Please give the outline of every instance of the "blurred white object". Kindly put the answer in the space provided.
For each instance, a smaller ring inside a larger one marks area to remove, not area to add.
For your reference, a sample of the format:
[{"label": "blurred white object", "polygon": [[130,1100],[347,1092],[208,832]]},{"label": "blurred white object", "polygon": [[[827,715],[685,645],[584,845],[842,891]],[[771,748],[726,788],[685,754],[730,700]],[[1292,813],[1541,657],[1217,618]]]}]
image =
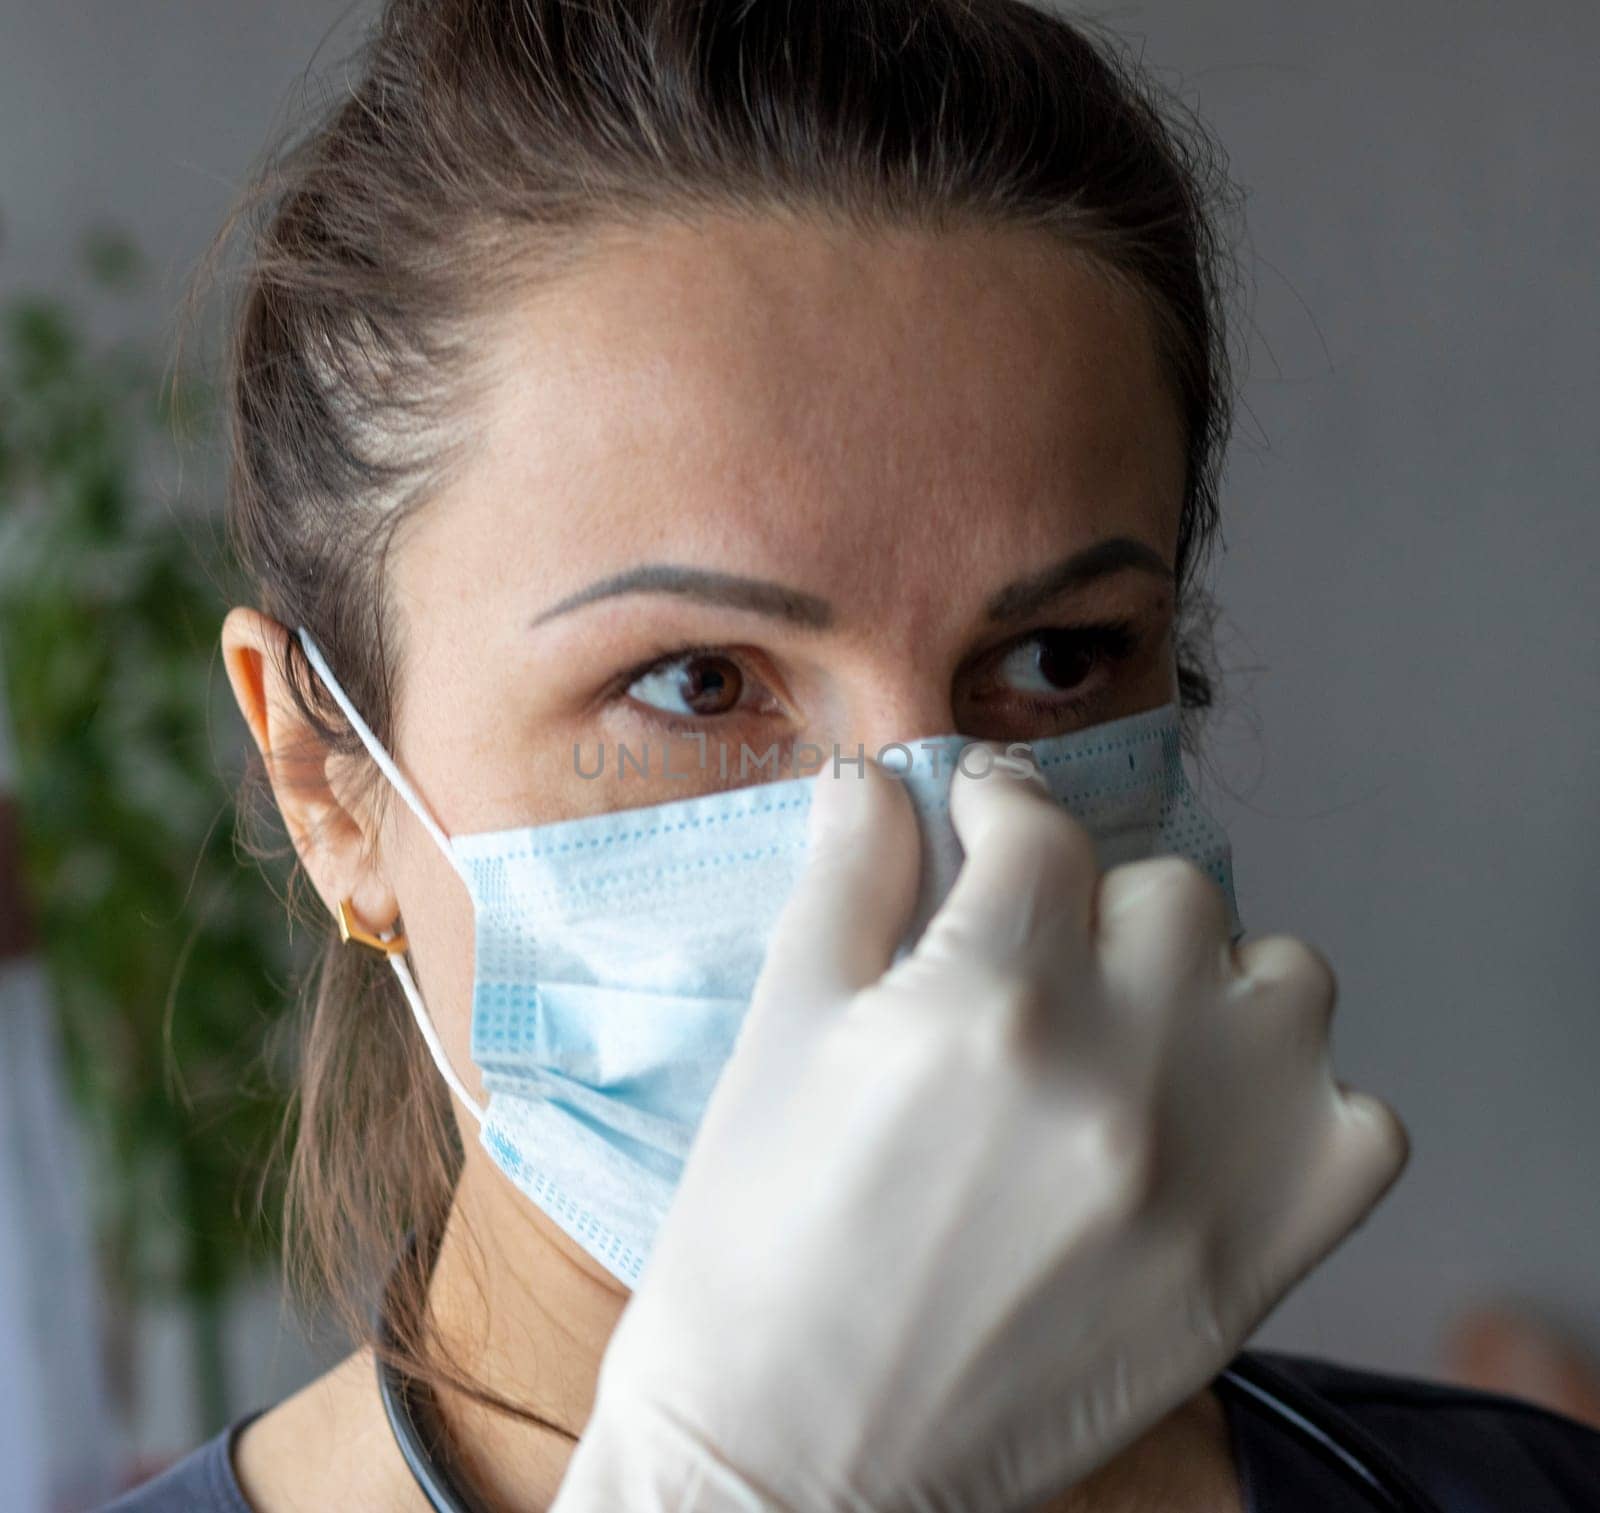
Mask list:
[{"label": "blurred white object", "polygon": [[[70,1513],[96,1505],[113,1492],[120,1447],[103,1374],[98,1286],[93,1266],[78,1129],[63,1095],[58,1039],[42,972],[32,955],[20,954],[18,918],[0,918],[0,1507],[8,1513]],[[14,769],[4,685],[0,680],[0,869],[14,869],[16,859],[4,844]],[[0,875],[0,911],[12,912],[6,900],[21,897],[14,874]]]},{"label": "blurred white object", "polygon": [[[27,1311],[27,1288],[22,1244],[22,1212],[11,1159],[0,1160],[0,1505],[21,1510],[43,1509],[45,1504],[40,1405],[36,1396]],[[4,1015],[4,977],[0,975],[0,1015]]]}]

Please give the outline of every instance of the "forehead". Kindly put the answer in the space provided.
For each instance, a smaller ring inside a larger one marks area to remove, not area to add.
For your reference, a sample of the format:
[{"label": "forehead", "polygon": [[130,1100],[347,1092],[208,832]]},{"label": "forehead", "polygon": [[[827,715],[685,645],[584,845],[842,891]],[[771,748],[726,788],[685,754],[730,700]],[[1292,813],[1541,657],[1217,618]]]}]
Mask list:
[{"label": "forehead", "polygon": [[[917,555],[979,538],[1014,570],[1018,553],[1132,533],[1171,556],[1183,483],[1183,448],[1178,413],[1159,369],[1145,303],[1086,256],[1042,232],[1008,229],[866,233],[823,223],[733,218],[662,224],[607,235],[574,268],[490,314],[469,459],[420,529],[482,589],[514,580],[532,609],[610,571],[647,559],[685,560],[796,579],[861,575],[867,562],[917,569]],[[448,579],[451,565],[430,550],[430,575]]]}]

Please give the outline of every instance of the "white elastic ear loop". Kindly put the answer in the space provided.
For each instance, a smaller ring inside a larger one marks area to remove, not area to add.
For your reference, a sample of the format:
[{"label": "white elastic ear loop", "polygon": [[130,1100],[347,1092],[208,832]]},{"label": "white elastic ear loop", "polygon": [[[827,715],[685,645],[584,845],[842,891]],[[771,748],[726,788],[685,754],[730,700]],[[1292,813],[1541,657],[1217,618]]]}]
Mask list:
[{"label": "white elastic ear loop", "polygon": [[[463,1102],[481,1126],[485,1122],[486,1112],[470,1094],[453,1069],[438,1037],[415,982],[402,954],[395,953],[386,958],[397,976],[413,1013],[414,1018],[437,1068],[456,1097]],[[392,939],[393,931],[383,931],[379,939]]]},{"label": "white elastic ear loop", "polygon": [[378,766],[432,836],[454,868],[455,862],[449,838],[397,765],[384,749],[353,705],[306,629],[301,626],[297,634],[308,658],[327,689],[332,695]]},{"label": "white elastic ear loop", "polygon": [[[307,630],[301,626],[296,633],[309,661],[378,766],[436,842],[453,868],[461,875],[448,837],[397,765],[374,736],[339,683]],[[414,979],[401,953],[386,955],[398,979],[432,1059],[452,1092],[463,1102],[481,1125],[485,1119],[485,1111],[472,1097],[450,1063]],[[393,931],[386,930],[377,935],[380,940],[394,939]]]}]

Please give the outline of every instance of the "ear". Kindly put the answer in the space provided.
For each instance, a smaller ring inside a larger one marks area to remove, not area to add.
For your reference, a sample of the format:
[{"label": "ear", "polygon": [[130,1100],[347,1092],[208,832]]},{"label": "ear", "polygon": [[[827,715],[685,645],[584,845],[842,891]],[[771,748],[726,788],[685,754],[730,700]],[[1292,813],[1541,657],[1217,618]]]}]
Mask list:
[{"label": "ear", "polygon": [[339,903],[349,898],[356,923],[373,932],[393,927],[399,910],[395,893],[374,865],[377,850],[369,819],[337,793],[328,769],[346,760],[330,750],[299,712],[283,674],[290,632],[281,624],[253,609],[235,606],[225,618],[221,638],[224,663],[235,698],[265,764],[274,797],[300,861],[330,914],[336,916]]}]

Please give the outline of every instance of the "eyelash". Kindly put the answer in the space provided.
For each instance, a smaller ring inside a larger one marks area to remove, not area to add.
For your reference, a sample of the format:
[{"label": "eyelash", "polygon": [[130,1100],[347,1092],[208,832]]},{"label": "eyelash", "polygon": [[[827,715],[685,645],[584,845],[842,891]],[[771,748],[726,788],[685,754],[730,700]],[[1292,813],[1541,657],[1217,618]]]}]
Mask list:
[{"label": "eyelash", "polygon": [[[1072,637],[1097,667],[1125,660],[1139,643],[1138,628],[1133,620],[1123,619],[1074,625],[1042,627],[1023,636],[990,654],[989,660],[997,660],[1028,641],[1053,633]],[[657,652],[613,679],[605,697],[619,697],[646,675],[700,657],[716,657],[739,662],[722,643],[690,643]],[[1023,698],[1020,706],[1032,715],[1047,716],[1078,711],[1092,705],[1097,695],[1091,694],[1051,699]],[[706,721],[671,715],[648,706],[639,706],[642,713],[673,733],[692,733],[702,729]]]}]

